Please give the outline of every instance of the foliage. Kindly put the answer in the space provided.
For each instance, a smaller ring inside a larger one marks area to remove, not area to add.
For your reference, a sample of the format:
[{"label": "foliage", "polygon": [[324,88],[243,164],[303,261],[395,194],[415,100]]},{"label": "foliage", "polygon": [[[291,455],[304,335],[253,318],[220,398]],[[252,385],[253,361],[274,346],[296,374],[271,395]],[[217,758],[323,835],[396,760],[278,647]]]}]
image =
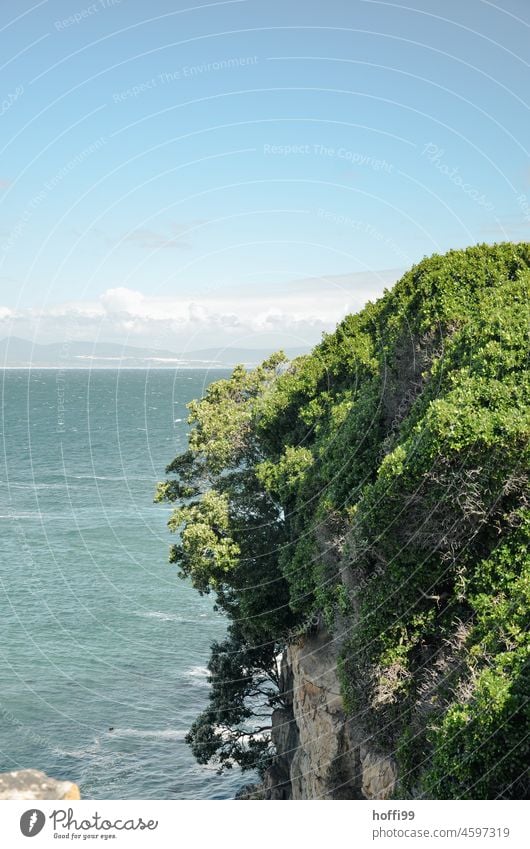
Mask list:
[{"label": "foliage", "polygon": [[237,627],[232,627],[225,642],[213,644],[211,658],[208,666],[212,687],[209,706],[195,721],[186,738],[199,763],[205,764],[212,761],[218,764],[219,771],[232,768],[235,763],[244,769],[258,769],[261,773],[270,763],[272,753],[269,730],[270,709],[278,699],[278,680],[270,666],[270,654],[261,647],[255,648],[246,647],[237,632]]},{"label": "foliage", "polygon": [[264,767],[270,750],[270,734],[262,722],[255,724],[252,718],[270,719],[270,709],[278,697],[276,661],[280,643],[293,621],[286,582],[278,567],[278,552],[285,538],[280,508],[263,488],[255,471],[263,456],[251,423],[258,406],[286,359],[279,353],[252,372],[237,366],[231,377],[209,385],[204,398],[189,405],[191,430],[188,450],[168,465],[167,472],[176,476],[158,485],[157,499],[177,502],[168,526],[179,538],[170,550],[170,561],[179,565],[181,576],[188,578],[200,593],[215,592],[217,606],[230,617],[232,624],[225,642],[213,646],[209,668],[212,685],[209,708],[195,722],[187,738],[199,762],[213,761],[222,769],[237,763],[243,768]]},{"label": "foliage", "polygon": [[522,766],[528,753],[521,730],[528,718],[528,590],[530,381],[528,367],[530,271],[530,245],[505,243],[436,255],[417,264],[382,298],[347,318],[310,353],[287,364],[280,354],[249,373],[239,366],[230,379],[211,384],[204,398],[190,405],[190,448],[167,468],[172,478],[160,485],[159,498],[179,502],[170,525],[180,536],[170,556],[201,592],[215,591],[218,604],[234,624],[228,638],[236,672],[232,674],[214,646],[211,707],[192,729],[190,739],[198,758],[263,765],[272,752],[267,734],[247,743],[256,697],[251,683],[268,676],[272,688],[261,694],[260,711],[267,711],[279,695],[274,688],[275,659],[293,628],[321,616],[331,630],[338,624],[350,636],[338,664],[345,703],[381,749],[398,753],[401,793],[453,798],[513,797],[528,790]]},{"label": "foliage", "polygon": [[530,608],[530,578],[528,546],[530,527],[530,511],[525,511],[519,516],[520,524],[505,544],[500,544],[490,557],[479,565],[469,585],[469,601],[475,613],[473,629],[468,640],[467,673],[475,681],[468,698],[451,704],[438,727],[432,728],[433,758],[424,778],[427,793],[436,798],[526,798],[530,795],[530,783],[528,774],[530,711],[528,680],[530,661],[530,642],[528,632],[528,612]]}]

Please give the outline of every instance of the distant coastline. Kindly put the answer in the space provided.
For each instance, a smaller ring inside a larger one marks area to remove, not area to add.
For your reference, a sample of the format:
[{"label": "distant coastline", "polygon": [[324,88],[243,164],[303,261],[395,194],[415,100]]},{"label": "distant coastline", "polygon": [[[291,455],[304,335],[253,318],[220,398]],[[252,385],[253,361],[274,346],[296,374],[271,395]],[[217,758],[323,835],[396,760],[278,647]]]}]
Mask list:
[{"label": "distant coastline", "polygon": [[[184,351],[175,351],[153,348],[138,347],[116,343],[85,341],[70,341],[65,343],[35,343],[29,340],[11,336],[0,340],[0,369],[50,369],[67,371],[76,370],[138,370],[221,369],[232,368],[241,363],[248,367],[256,367],[268,357],[275,346],[264,348],[221,347]],[[309,347],[284,349],[289,360],[309,351]]]},{"label": "distant coastline", "polygon": [[78,371],[105,370],[120,370],[124,369],[133,370],[164,370],[180,368],[188,368],[201,369],[214,367],[217,368],[230,368],[231,364],[215,363],[206,365],[184,364],[173,366],[151,366],[147,365],[143,366],[129,366],[125,365],[105,366],[95,365],[91,366],[43,365],[38,364],[32,365],[0,365],[0,370],[55,370],[59,371],[63,370]]}]

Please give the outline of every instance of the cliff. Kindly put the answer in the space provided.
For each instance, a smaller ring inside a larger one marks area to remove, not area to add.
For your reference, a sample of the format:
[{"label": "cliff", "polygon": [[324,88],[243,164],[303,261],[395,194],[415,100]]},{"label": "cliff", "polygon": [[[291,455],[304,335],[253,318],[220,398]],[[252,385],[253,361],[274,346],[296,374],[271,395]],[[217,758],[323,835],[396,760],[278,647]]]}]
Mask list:
[{"label": "cliff", "polygon": [[187,738],[199,762],[258,770],[265,781],[259,793],[267,798],[520,798],[530,795],[528,756],[530,641],[530,496],[530,373],[528,368],[530,244],[482,245],[422,260],[376,302],[348,317],[309,354],[289,362],[279,353],[251,372],[239,366],[229,379],[215,382],[190,408],[190,447],[167,467],[171,477],[159,487],[158,499],[178,502],[169,524],[178,537],[169,557],[200,592],[212,592],[229,621],[228,638],[211,649],[209,706],[193,725]]},{"label": "cliff", "polygon": [[319,630],[287,648],[282,659],[282,673],[281,688],[286,698],[286,706],[275,710],[272,716],[272,740],[275,750],[274,764],[266,771],[263,784],[263,796],[268,799],[384,799],[391,797],[396,787],[397,767],[393,758],[379,751],[357,718],[348,716],[341,693],[341,687],[336,666],[340,655],[340,642],[323,629]]}]

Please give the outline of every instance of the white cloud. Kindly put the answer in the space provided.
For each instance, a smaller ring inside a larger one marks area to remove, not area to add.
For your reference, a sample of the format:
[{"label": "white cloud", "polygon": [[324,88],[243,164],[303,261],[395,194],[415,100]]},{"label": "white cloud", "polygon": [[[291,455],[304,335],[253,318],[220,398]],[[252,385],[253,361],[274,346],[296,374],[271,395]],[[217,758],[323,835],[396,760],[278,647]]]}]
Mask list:
[{"label": "white cloud", "polygon": [[96,300],[74,301],[57,304],[40,312],[29,310],[13,313],[6,308],[0,308],[0,319],[3,332],[44,341],[59,341],[63,338],[120,342],[178,349],[216,345],[254,344],[258,346],[272,344],[282,345],[315,344],[323,331],[331,331],[347,312],[358,311],[367,300],[376,297],[398,277],[398,271],[384,271],[300,280],[282,285],[270,286],[259,292],[242,287],[188,297],[184,295],[167,296],[149,295],[124,287],[110,288]]},{"label": "white cloud", "polygon": [[142,293],[123,287],[119,287],[107,290],[101,297],[100,302],[104,311],[109,314],[113,314],[126,313],[132,315],[137,315],[142,313],[145,299]]}]

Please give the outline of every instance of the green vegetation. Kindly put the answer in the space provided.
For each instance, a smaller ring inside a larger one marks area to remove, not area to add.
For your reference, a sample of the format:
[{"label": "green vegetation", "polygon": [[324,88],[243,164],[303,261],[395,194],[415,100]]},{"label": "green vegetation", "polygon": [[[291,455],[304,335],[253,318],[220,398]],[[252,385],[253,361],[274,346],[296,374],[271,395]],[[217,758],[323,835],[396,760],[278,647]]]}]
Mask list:
[{"label": "green vegetation", "polygon": [[530,638],[528,634],[530,505],[528,492],[530,411],[529,344],[530,244],[501,244],[436,255],[414,266],[383,298],[348,317],[308,355],[287,364],[280,353],[250,373],[238,366],[230,379],[211,384],[204,398],[190,405],[190,448],[167,468],[173,476],[159,487],[158,498],[179,502],[169,525],[179,535],[170,557],[200,592],[215,591],[217,604],[231,620],[226,643],[212,647],[210,705],[191,730],[188,738],[199,761],[264,768],[272,756],[265,718],[280,697],[276,658],[291,636],[316,618],[349,634],[339,663],[345,705],[384,751],[396,753],[400,769],[399,796],[422,795],[434,798],[519,798],[528,794]]}]

